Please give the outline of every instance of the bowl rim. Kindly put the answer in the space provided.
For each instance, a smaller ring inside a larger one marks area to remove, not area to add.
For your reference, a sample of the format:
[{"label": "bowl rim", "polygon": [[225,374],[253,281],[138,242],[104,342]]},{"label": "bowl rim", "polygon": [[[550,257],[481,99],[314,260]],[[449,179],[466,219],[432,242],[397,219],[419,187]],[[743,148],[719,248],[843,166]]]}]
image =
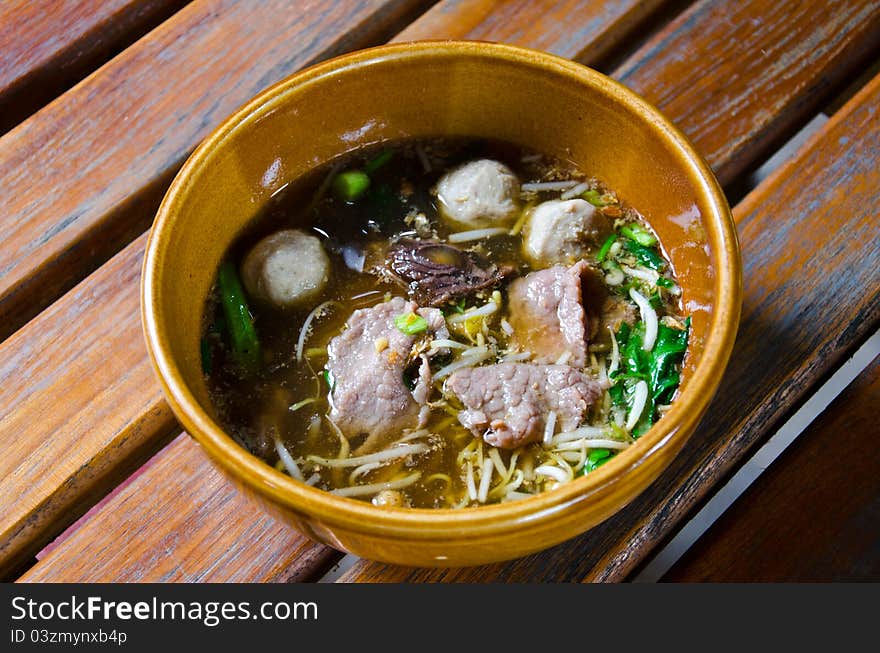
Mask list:
[{"label": "bowl rim", "polygon": [[[741,257],[736,230],[727,200],[710,168],[685,135],[658,110],[631,89],[587,66],[535,49],[481,41],[436,40],[393,44],[363,49],[327,60],[295,73],[264,90],[238,109],[200,143],[175,177],[160,206],[150,232],[143,264],[141,287],[141,315],[148,353],[170,406],[182,425],[205,449],[212,458],[236,478],[289,509],[325,523],[369,535],[402,535],[415,540],[434,540],[513,532],[526,523],[546,522],[582,502],[622,484],[660,450],[675,443],[681,447],[705,411],[718,386],[732,350],[738,327],[742,296]],[[294,89],[329,78],[350,69],[397,60],[439,56],[444,57],[474,57],[531,67],[538,73],[552,73],[585,84],[614,101],[621,102],[662,132],[679,159],[689,167],[688,176],[709,200],[712,214],[704,217],[709,242],[718,246],[715,285],[716,308],[711,315],[701,359],[670,411],[624,452],[596,470],[557,488],[524,500],[459,509],[401,508],[376,507],[369,502],[339,496],[307,485],[275,469],[237,444],[204,410],[184,382],[160,323],[158,295],[161,259],[178,202],[193,181],[194,173],[218,151],[224,140],[237,130],[271,111]]]}]

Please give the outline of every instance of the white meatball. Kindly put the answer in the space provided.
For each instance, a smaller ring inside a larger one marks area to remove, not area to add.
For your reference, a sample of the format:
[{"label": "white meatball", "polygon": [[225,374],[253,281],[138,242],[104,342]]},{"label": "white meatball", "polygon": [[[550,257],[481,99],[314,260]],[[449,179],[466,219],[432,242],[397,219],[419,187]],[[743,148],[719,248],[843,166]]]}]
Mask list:
[{"label": "white meatball", "polygon": [[524,255],[534,265],[567,264],[584,257],[592,246],[599,244],[611,233],[612,224],[609,218],[600,212],[590,203],[582,199],[548,201],[540,204],[533,209],[527,221],[523,243]]},{"label": "white meatball", "polygon": [[300,305],[316,298],[328,283],[330,262],[318,238],[300,230],[283,230],[269,236],[258,242],[244,259],[241,270],[243,282],[250,295],[280,307],[288,307]]},{"label": "white meatball", "polygon": [[405,497],[400,491],[386,489],[379,492],[372,500],[373,505],[389,507],[403,507],[408,506],[408,502]]},{"label": "white meatball", "polygon": [[451,221],[465,228],[473,229],[504,225],[514,220],[519,212],[519,200],[520,184],[515,174],[504,165],[494,160],[484,159],[467,163],[445,174],[438,182],[436,192],[442,214]]}]

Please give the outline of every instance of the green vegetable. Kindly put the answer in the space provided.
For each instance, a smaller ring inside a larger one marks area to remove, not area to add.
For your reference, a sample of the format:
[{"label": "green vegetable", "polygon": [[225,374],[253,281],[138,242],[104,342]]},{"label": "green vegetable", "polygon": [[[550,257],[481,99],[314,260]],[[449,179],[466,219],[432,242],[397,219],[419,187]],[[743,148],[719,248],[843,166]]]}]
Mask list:
[{"label": "green vegetable", "polygon": [[352,202],[359,198],[370,187],[370,180],[368,175],[364,172],[360,170],[350,170],[338,174],[333,180],[332,185],[332,189],[337,198],[347,202]]},{"label": "green vegetable", "polygon": [[244,291],[239,280],[235,267],[231,262],[227,261],[221,265],[218,275],[218,283],[234,356],[237,362],[248,371],[254,371],[260,361],[260,348],[252,316],[247,303]]},{"label": "green vegetable", "polygon": [[613,234],[607,238],[601,247],[597,254],[596,259],[598,263],[602,263],[605,258],[608,254],[613,244],[617,238],[617,234]]},{"label": "green vegetable", "polygon": [[648,231],[644,227],[637,223],[630,223],[620,227],[620,233],[636,243],[645,247],[654,247],[657,243],[657,239]]},{"label": "green vegetable", "polygon": [[335,389],[336,381],[331,374],[329,370],[325,369],[321,371],[321,376],[324,380],[329,388],[331,395]]},{"label": "green vegetable", "polygon": [[656,341],[651,352],[644,352],[643,347],[645,327],[641,321],[631,328],[624,322],[616,335],[621,358],[620,367],[613,377],[616,382],[609,391],[613,404],[630,410],[633,405],[635,387],[639,380],[647,381],[649,391],[648,399],[639,420],[632,430],[632,436],[636,438],[645,433],[656,420],[656,406],[670,401],[680,382],[678,367],[682,361],[686,350],[690,326],[690,317],[685,321],[685,329],[676,329],[660,324]]},{"label": "green vegetable", "polygon": [[615,454],[611,450],[604,448],[598,448],[591,450],[584,465],[583,470],[584,474],[591,472],[610,460]]},{"label": "green vegetable", "polygon": [[393,156],[393,151],[387,147],[375,157],[364,165],[364,169],[367,174],[370,175],[374,173],[390,161]]},{"label": "green vegetable", "polygon": [[582,198],[595,206],[600,207],[606,206],[612,203],[613,200],[607,195],[600,194],[598,190],[592,189],[581,194]]},{"label": "green vegetable", "polygon": [[664,260],[654,248],[641,245],[636,242],[628,239],[624,244],[625,248],[634,255],[637,260],[644,265],[656,271],[660,271],[664,268],[666,264]]},{"label": "green vegetable", "polygon": [[656,285],[665,288],[673,288],[675,284],[673,281],[665,277],[661,277],[657,280]]},{"label": "green vegetable", "polygon": [[414,335],[422,332],[426,330],[428,325],[426,319],[412,312],[396,316],[395,318],[395,325],[400,331],[408,335]]}]

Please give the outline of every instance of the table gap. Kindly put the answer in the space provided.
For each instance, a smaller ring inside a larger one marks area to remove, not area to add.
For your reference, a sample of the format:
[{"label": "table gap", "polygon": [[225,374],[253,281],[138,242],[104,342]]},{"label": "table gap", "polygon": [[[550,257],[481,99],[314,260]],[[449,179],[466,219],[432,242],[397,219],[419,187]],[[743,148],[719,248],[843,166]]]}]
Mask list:
[{"label": "table gap", "polygon": [[786,449],[793,444],[833,401],[843,391],[880,355],[880,331],[877,331],[824,383],[801,406],[768,440],[725,481],[721,482],[717,491],[708,498],[680,528],[670,534],[667,540],[658,546],[654,555],[646,559],[630,576],[632,582],[642,583],[661,582],[665,574],[736,501]]},{"label": "table gap", "polygon": [[[91,39],[95,41],[90,49],[76,42],[70,43],[43,66],[27,72],[24,80],[0,100],[0,137],[41,109],[129,47],[133,43],[173,16],[193,0],[170,0],[166,3],[153,3],[153,8],[125,11],[136,15],[121,19],[129,23],[129,30],[109,25],[103,28],[96,26],[95,31],[101,31]],[[145,13],[145,18],[137,18]],[[81,40],[89,40],[88,35]]]},{"label": "table gap", "polygon": [[657,34],[663,30],[681,14],[699,1],[697,0],[672,0],[664,4],[638,26],[629,37],[622,40],[593,62],[584,61],[576,57],[575,59],[609,76]]}]

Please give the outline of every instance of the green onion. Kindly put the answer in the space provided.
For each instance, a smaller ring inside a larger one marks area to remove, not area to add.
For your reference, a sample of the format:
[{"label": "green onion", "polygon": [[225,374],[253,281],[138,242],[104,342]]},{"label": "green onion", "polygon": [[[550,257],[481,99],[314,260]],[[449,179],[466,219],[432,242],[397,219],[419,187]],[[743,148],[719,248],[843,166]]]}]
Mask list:
[{"label": "green onion", "polygon": [[665,288],[673,288],[675,285],[673,281],[665,277],[659,277],[655,285]]},{"label": "green onion", "polygon": [[617,238],[617,234],[611,234],[605,241],[597,254],[597,262],[602,263],[605,258],[608,254],[613,244]]},{"label": "green onion", "polygon": [[620,230],[621,234],[641,245],[645,247],[652,247],[657,244],[657,239],[648,231],[643,227],[637,223],[630,223],[621,227]]},{"label": "green onion", "polygon": [[600,194],[598,190],[592,189],[593,190],[588,190],[581,194],[582,198],[591,204],[598,207],[606,206],[612,203],[612,199],[607,195]]},{"label": "green onion", "polygon": [[248,307],[244,292],[233,264],[228,261],[221,265],[218,275],[218,282],[227,325],[231,339],[232,347],[237,362],[251,372],[255,369],[260,359],[260,348],[252,316]]},{"label": "green onion", "polygon": [[650,247],[641,245],[631,239],[625,242],[625,248],[634,255],[637,260],[644,265],[656,271],[664,269],[666,263],[656,250]]},{"label": "green onion", "polygon": [[369,188],[370,182],[369,176],[364,172],[360,170],[351,170],[340,173],[336,176],[332,183],[332,189],[335,195],[340,199],[347,202],[353,202],[363,194]]},{"label": "green onion", "polygon": [[610,460],[614,455],[611,450],[604,448],[597,448],[591,450],[584,465],[583,473],[589,473]]},{"label": "green onion", "polygon": [[426,319],[412,312],[395,317],[395,325],[400,331],[408,335],[414,335],[422,332],[426,330],[428,325]]},{"label": "green onion", "polygon": [[331,374],[329,370],[325,369],[321,371],[321,376],[324,380],[329,388],[331,395],[335,389],[336,381]]},{"label": "green onion", "polygon": [[375,157],[364,165],[364,169],[367,174],[372,174],[390,161],[393,156],[393,151],[387,147]]}]

